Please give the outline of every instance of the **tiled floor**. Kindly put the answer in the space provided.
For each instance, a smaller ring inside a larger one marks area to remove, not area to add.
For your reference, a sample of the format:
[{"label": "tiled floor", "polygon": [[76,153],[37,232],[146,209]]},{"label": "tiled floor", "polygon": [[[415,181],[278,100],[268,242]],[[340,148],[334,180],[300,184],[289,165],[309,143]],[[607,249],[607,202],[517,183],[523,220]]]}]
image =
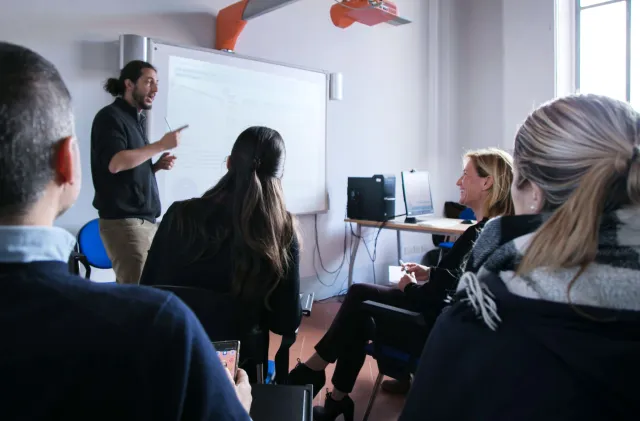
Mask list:
[{"label": "tiled floor", "polygon": [[[329,300],[321,303],[314,303],[311,317],[305,317],[299,331],[297,341],[292,347],[290,353],[291,369],[295,366],[298,358],[304,361],[314,353],[314,346],[327,330],[340,306],[338,300]],[[355,414],[355,420],[362,420],[364,413],[373,389],[373,385],[378,372],[375,361],[368,357],[360,374],[354,390],[350,395],[355,402],[356,407]],[[379,392],[368,421],[384,421],[397,420],[404,403],[404,397],[391,395],[383,391]],[[270,357],[273,358],[280,344],[280,337],[273,334],[270,343]],[[326,390],[322,390],[315,398],[314,405],[323,405]],[[327,369],[327,384],[324,389],[331,388],[330,379],[333,373],[334,365],[330,365]],[[342,421],[342,416],[337,419]]]}]

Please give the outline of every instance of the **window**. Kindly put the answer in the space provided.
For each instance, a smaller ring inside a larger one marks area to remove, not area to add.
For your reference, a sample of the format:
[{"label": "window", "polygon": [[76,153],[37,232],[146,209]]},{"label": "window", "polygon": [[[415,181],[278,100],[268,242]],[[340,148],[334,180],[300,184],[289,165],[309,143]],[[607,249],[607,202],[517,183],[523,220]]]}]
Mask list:
[{"label": "window", "polygon": [[631,102],[640,111],[640,0],[576,0],[576,35],[577,47],[576,86],[581,93],[596,93]]}]

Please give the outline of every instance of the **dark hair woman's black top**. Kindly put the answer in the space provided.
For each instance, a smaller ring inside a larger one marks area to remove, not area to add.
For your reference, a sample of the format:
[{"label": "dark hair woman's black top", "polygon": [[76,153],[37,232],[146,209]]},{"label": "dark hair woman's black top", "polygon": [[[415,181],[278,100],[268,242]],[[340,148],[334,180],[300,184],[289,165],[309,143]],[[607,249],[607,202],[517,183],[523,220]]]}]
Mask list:
[{"label": "dark hair woman's black top", "polygon": [[[224,241],[215,253],[202,253],[204,250],[193,250],[194,247],[187,247],[174,218],[177,206],[182,202],[175,202],[167,211],[162,220],[151,246],[140,281],[142,285],[161,285],[184,286],[204,289],[220,293],[231,293],[233,265],[231,238]],[[284,277],[280,281],[268,300],[271,310],[264,309],[265,325],[273,332],[280,335],[293,333],[299,326],[301,321],[299,265],[299,244],[295,235],[289,249],[291,263]],[[232,227],[231,216],[227,206],[219,204],[210,214],[206,221],[200,221],[209,233],[217,233],[221,223]]]}]

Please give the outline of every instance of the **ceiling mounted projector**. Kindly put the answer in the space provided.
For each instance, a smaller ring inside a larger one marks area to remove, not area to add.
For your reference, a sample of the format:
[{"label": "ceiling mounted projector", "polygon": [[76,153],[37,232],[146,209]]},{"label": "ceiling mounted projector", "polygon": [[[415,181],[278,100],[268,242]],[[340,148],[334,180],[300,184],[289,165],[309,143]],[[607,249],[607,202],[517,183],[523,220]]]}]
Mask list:
[{"label": "ceiling mounted projector", "polygon": [[[301,0],[241,0],[220,10],[216,20],[216,33],[215,48],[219,50],[234,51],[237,40],[248,20],[252,19]],[[365,25],[372,26],[382,23],[387,23],[393,25],[403,25],[411,22],[407,19],[398,16],[398,10],[396,4],[388,0],[333,0],[337,3],[330,8],[331,21],[339,28],[346,28],[357,22]]]},{"label": "ceiling mounted projector", "polygon": [[330,10],[330,14],[333,24],[340,28],[346,28],[357,22],[365,25],[372,26],[382,23],[386,23],[397,26],[411,23],[408,19],[403,18],[398,15],[398,9],[394,2],[386,0],[343,0],[333,5]]}]

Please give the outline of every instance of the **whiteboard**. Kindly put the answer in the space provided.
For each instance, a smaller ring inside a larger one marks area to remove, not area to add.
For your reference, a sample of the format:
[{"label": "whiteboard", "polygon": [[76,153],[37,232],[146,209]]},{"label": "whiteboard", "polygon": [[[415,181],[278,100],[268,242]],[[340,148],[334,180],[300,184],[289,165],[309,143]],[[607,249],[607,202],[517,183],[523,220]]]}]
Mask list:
[{"label": "whiteboard", "polygon": [[163,213],[173,202],[200,196],[214,185],[226,172],[226,160],[238,135],[248,127],[257,125],[266,126],[278,131],[284,139],[286,153],[283,186],[287,208],[293,214],[307,214],[328,211],[326,172],[327,109],[329,80],[328,73],[302,69],[211,50],[187,48],[149,40],[149,60],[157,69],[159,85],[152,108],[148,115],[148,132],[150,141],[159,140],[166,132],[187,124],[189,128],[182,133],[181,144],[172,152],[178,157],[172,170],[157,172],[157,178]]}]

